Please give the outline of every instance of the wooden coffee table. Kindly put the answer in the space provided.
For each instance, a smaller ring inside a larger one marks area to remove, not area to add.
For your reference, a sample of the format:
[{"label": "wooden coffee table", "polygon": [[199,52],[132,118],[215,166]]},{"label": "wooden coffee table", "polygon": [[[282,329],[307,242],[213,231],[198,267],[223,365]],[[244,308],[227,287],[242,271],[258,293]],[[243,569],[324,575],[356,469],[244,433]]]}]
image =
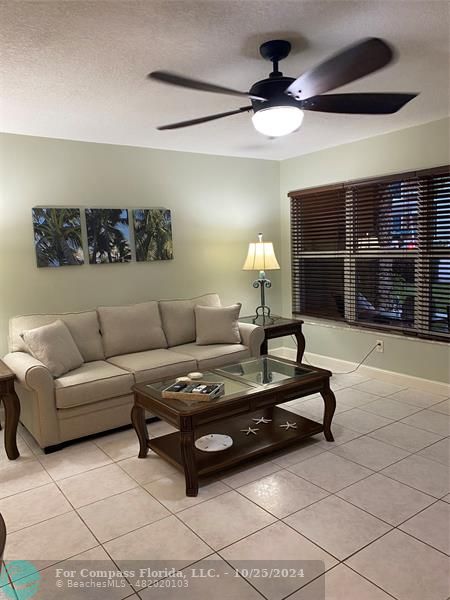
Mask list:
[{"label": "wooden coffee table", "polygon": [[[334,441],[331,431],[331,424],[336,404],[335,397],[330,388],[331,372],[271,356],[265,356],[257,359],[250,359],[229,366],[203,373],[203,381],[224,382],[225,394],[219,398],[208,401],[186,401],[162,398],[162,390],[173,383],[173,379],[151,384],[141,383],[133,386],[135,401],[130,415],[140,443],[139,458],[146,458],[149,448],[184,472],[187,496],[198,496],[198,478],[219,472],[243,462],[288,446],[309,437],[323,432],[327,441]],[[315,393],[320,393],[324,401],[324,413],[323,424],[313,421],[277,405]],[[217,452],[205,452],[195,448],[195,440],[211,432],[230,435],[234,442],[230,448]],[[179,431],[149,440],[145,418],[146,410],[175,426]],[[249,427],[256,429],[256,433],[246,433]],[[263,417],[267,422],[255,423]]]}]

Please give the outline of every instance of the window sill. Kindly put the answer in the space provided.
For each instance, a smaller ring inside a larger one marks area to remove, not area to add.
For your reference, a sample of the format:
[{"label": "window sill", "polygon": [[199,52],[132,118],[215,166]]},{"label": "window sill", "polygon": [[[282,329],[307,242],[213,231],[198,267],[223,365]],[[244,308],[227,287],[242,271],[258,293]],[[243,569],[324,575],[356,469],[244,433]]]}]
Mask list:
[{"label": "window sill", "polygon": [[342,330],[346,330],[363,335],[365,334],[377,337],[389,337],[428,344],[439,345],[449,347],[448,342],[443,341],[420,338],[414,335],[400,334],[379,330],[372,330],[369,328],[359,327],[340,321],[336,321],[298,314],[294,314],[292,318],[299,318],[303,320],[305,325],[325,327],[326,328]]}]

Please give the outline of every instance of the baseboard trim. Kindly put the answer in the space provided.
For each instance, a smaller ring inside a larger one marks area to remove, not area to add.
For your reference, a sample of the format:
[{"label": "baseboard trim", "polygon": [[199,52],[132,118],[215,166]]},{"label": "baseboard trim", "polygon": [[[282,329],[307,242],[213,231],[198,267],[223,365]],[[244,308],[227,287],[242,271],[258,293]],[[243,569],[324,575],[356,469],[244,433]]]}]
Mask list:
[{"label": "baseboard trim", "polygon": [[[450,396],[450,387],[447,383],[417,377],[402,373],[379,369],[371,366],[361,365],[356,373],[383,381],[442,395],[446,397]],[[308,362],[314,365],[330,370],[335,373],[350,371],[356,367],[357,363],[347,361],[323,355],[305,352],[305,356]],[[291,360],[295,360],[296,356],[296,349],[284,347],[279,347],[271,350],[270,353]]]}]

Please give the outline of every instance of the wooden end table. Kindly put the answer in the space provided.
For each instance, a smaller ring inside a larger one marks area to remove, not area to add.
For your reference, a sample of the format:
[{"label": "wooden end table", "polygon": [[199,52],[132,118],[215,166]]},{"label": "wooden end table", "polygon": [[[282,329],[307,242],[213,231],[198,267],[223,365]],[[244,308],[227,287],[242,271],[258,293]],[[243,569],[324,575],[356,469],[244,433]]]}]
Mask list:
[{"label": "wooden end table", "polygon": [[297,343],[297,352],[296,361],[301,364],[305,348],[305,339],[302,330],[303,320],[278,316],[273,316],[269,318],[265,317],[249,317],[239,318],[240,322],[258,325],[264,328],[265,338],[261,345],[261,355],[268,355],[268,340],[285,336],[293,335],[296,339]]},{"label": "wooden end table", "polygon": [[14,385],[15,375],[4,362],[0,359],[0,398],[3,402],[5,411],[5,422],[4,443],[7,456],[10,460],[14,460],[19,457],[19,453],[16,440],[17,430],[20,414],[20,402],[15,392]]},{"label": "wooden end table", "polygon": [[[257,359],[251,359],[208,372],[203,373],[202,381],[224,382],[225,392],[223,396],[209,401],[194,401],[163,398],[162,391],[173,383],[174,379],[153,383],[140,383],[133,386],[134,398],[131,419],[140,443],[139,458],[146,458],[149,448],[185,473],[186,495],[194,497],[198,495],[199,477],[210,475],[249,460],[286,447],[311,436],[323,432],[327,441],[332,442],[331,424],[336,404],[335,397],[330,387],[331,372],[271,356],[264,356]],[[316,422],[278,405],[314,393],[321,393],[324,403],[323,423]],[[195,442],[198,438],[213,433],[231,436],[233,443],[231,447],[219,452],[205,452],[196,448]],[[176,432],[150,439],[146,425],[145,416],[146,410],[178,428]],[[255,432],[247,431],[250,426]]]}]

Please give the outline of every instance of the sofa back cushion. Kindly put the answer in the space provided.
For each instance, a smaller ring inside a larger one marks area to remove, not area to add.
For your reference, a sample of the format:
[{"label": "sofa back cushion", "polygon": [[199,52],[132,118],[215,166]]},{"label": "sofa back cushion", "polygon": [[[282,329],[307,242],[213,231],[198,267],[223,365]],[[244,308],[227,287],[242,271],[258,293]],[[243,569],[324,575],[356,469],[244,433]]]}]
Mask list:
[{"label": "sofa back cushion", "polygon": [[196,337],[196,331],[194,307],[197,305],[221,307],[219,295],[212,293],[191,299],[160,301],[159,303],[163,326],[169,347],[171,347],[195,341]]},{"label": "sofa back cushion", "polygon": [[167,348],[167,341],[163,330],[157,302],[152,301],[133,305],[108,307],[99,307],[97,310],[99,318],[104,350],[106,358],[119,355],[161,348]]},{"label": "sofa back cushion", "polygon": [[12,353],[16,351],[25,352],[29,351],[21,336],[24,331],[50,324],[59,319],[65,323],[69,330],[85,362],[97,360],[103,360],[105,357],[103,349],[99,323],[96,310],[76,313],[50,314],[36,314],[13,317],[9,323],[9,349]]}]

